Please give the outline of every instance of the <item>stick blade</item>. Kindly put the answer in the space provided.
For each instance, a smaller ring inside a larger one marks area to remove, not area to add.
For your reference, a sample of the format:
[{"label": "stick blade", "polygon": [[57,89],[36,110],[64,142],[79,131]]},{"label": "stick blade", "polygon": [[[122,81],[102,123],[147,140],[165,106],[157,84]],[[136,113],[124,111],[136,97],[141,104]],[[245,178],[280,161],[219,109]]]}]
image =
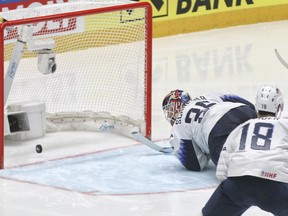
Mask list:
[{"label": "stick blade", "polygon": [[277,49],[275,49],[275,52],[276,56],[283,66],[287,68],[288,70],[288,64],[282,57],[279,53]]}]

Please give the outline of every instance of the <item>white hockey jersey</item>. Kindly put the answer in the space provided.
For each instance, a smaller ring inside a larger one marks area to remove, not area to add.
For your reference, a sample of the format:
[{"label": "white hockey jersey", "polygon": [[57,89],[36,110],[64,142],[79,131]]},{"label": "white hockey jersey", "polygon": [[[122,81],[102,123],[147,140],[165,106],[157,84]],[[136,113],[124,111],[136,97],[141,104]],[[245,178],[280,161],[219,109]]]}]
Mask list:
[{"label": "white hockey jersey", "polygon": [[252,119],[239,126],[230,134],[225,143],[221,152],[217,168],[216,175],[219,180],[222,181],[228,177],[232,177],[248,175],[272,180],[282,182],[288,183],[288,119],[278,119],[271,117],[266,118]]},{"label": "white hockey jersey", "polygon": [[171,145],[174,149],[175,155],[179,160],[179,152],[180,144],[181,140],[190,140],[193,144],[194,150],[197,158],[194,160],[198,160],[201,170],[207,165],[210,158],[208,143],[208,139],[210,132],[220,118],[226,113],[230,110],[236,107],[243,106],[243,103],[233,102],[223,102],[223,96],[228,94],[224,94],[221,92],[215,92],[202,96],[200,96],[191,101],[182,109],[181,114],[177,119],[174,124],[171,132],[171,136],[169,140]]}]

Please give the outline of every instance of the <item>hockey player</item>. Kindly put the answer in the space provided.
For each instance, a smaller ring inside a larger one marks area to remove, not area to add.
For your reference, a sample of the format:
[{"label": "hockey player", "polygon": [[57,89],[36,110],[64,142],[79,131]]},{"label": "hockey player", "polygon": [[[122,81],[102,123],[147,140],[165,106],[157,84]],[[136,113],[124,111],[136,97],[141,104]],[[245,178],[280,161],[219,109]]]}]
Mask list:
[{"label": "hockey player", "polygon": [[236,95],[219,93],[213,93],[197,97],[192,100],[188,93],[178,89],[170,92],[164,99],[162,105],[165,116],[172,126],[171,136],[169,141],[174,150],[175,155],[186,169],[194,171],[201,171],[208,163],[211,157],[214,164],[217,165],[218,159],[225,140],[232,130],[242,123],[252,118],[257,118],[257,113],[253,104],[246,100]]},{"label": "hockey player", "polygon": [[260,87],[257,93],[256,97],[256,101],[255,105],[258,112],[259,116],[263,117],[267,115],[269,116],[273,116],[279,118],[280,118],[284,108],[284,99],[282,94],[279,88],[275,86],[269,85],[265,85],[261,87]]},{"label": "hockey player", "polygon": [[223,211],[226,215],[233,216],[242,215],[250,206],[256,206],[265,211],[270,212],[278,216],[288,216],[288,120],[283,118],[278,118],[283,110],[283,97],[278,88],[271,86],[263,86],[258,92],[256,102],[256,107],[259,112],[259,118],[250,120],[239,126],[229,135],[223,147],[218,163],[216,174],[217,178],[222,181],[210,198],[202,210],[203,216],[223,216]]}]

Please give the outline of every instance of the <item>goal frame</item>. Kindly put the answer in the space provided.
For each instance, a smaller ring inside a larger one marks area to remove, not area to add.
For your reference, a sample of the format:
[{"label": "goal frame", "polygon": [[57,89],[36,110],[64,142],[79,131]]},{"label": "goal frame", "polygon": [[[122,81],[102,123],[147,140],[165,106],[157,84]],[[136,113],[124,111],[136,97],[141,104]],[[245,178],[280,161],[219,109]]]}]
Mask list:
[{"label": "goal frame", "polygon": [[[146,26],[146,49],[145,51],[146,55],[145,66],[146,64],[145,73],[145,87],[146,85],[145,94],[145,102],[146,106],[145,113],[146,130],[144,134],[146,138],[151,139],[151,128],[152,124],[151,115],[152,85],[152,9],[151,5],[147,2],[136,2],[132,3],[97,8],[78,11],[69,12],[57,14],[57,19],[64,19],[86,15],[98,14],[108,12],[116,12],[121,10],[125,10],[130,7],[133,8],[146,8],[146,20],[145,18]],[[2,73],[1,81],[2,85],[0,89],[0,95],[2,102],[2,106],[0,106],[0,117],[2,122],[0,125],[0,169],[4,169],[4,113],[5,109],[4,98],[4,77],[5,73],[4,66],[4,29],[8,26],[20,25],[24,25],[33,22],[50,21],[55,20],[55,15],[50,15],[37,17],[18,20],[6,20],[0,24],[0,69]]]}]

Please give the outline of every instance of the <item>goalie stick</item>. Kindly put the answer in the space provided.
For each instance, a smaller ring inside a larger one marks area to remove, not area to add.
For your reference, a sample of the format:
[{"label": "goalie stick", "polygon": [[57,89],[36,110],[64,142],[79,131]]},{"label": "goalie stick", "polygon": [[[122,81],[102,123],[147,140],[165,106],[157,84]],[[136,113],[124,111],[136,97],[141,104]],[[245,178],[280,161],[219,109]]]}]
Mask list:
[{"label": "goalie stick", "polygon": [[132,138],[154,150],[164,153],[169,153],[173,151],[173,147],[163,147],[156,144],[151,141],[144,136],[139,132],[140,129],[137,121],[133,120],[126,116],[113,116],[108,112],[100,112],[86,111],[84,112],[61,112],[52,114],[50,113],[46,113],[46,131],[49,132],[61,131],[74,130],[98,131],[115,132]]},{"label": "goalie stick", "polygon": [[145,137],[140,133],[138,132],[132,132],[132,136],[138,141],[152,149],[163,153],[170,153],[174,150],[173,149],[172,147],[163,147],[156,144]]},{"label": "goalie stick", "polygon": [[277,49],[275,49],[275,53],[278,59],[281,63],[282,65],[288,69],[288,63],[282,58]]}]

